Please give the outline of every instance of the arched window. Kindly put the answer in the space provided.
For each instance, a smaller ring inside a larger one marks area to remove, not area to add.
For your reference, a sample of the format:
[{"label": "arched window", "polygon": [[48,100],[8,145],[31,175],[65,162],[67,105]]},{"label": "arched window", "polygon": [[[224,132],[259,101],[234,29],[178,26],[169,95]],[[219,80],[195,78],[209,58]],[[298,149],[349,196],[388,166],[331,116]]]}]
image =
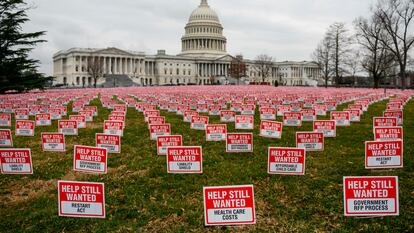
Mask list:
[{"label": "arched window", "polygon": [[88,85],[91,86],[92,84],[92,78],[90,77],[88,77]]},{"label": "arched window", "polygon": [[76,85],[80,85],[80,77],[76,77]]},{"label": "arched window", "polygon": [[84,77],[82,77],[82,86],[84,87],[86,83],[86,78]]},{"label": "arched window", "polygon": [[67,78],[65,77],[63,77],[63,84],[66,85],[67,85]]}]

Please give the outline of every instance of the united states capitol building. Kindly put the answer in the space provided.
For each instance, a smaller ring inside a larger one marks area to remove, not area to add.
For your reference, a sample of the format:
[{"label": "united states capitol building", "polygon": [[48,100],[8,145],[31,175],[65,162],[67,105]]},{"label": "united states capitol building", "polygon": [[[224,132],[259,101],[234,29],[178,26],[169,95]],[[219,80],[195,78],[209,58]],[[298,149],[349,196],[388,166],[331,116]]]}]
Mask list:
[{"label": "united states capitol building", "polygon": [[[216,12],[209,7],[207,0],[201,0],[200,5],[191,14],[185,29],[185,33],[181,40],[181,53],[177,55],[168,55],[165,50],[158,50],[157,55],[148,55],[142,52],[131,51],[113,47],[100,49],[84,48],[74,48],[64,51],[60,51],[53,55],[53,73],[56,78],[54,84],[66,85],[72,87],[85,87],[92,86],[94,82],[88,69],[88,57],[93,57],[99,59],[102,66],[102,77],[98,81],[98,86],[129,86],[184,85],[232,84],[238,82],[229,75],[230,64],[234,57],[226,52],[227,40],[223,32],[223,27]],[[273,85],[275,84],[292,86],[299,85],[316,85],[321,78],[321,72],[315,63],[306,61],[300,62],[284,61],[286,62],[273,62],[271,71],[265,81]],[[254,60],[243,59],[247,66],[246,77],[241,79],[241,83],[262,82],[262,78]]]}]

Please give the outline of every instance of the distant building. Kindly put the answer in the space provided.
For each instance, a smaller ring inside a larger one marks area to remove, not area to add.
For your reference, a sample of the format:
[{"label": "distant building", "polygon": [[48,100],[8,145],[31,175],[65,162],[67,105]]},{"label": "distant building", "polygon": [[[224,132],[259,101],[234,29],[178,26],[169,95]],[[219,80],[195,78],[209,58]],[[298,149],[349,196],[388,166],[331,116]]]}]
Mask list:
[{"label": "distant building", "polygon": [[[185,35],[181,38],[182,50],[179,55],[167,55],[165,50],[158,50],[157,55],[147,55],[142,52],[137,52],[113,48],[94,49],[86,48],[74,48],[64,51],[60,51],[53,55],[53,75],[58,78],[53,83],[79,87],[93,85],[93,80],[87,72],[87,61],[89,56],[97,57],[102,60],[104,78],[100,80],[99,85],[103,85],[110,78],[125,82],[131,85],[186,85],[190,84],[205,85],[214,83],[227,84],[237,82],[229,76],[230,61],[234,58],[226,52],[227,39],[223,34],[223,28],[215,11],[210,8],[206,0],[201,0],[199,7],[193,11],[185,28]],[[316,85],[321,77],[320,70],[314,62],[287,62],[274,62],[271,74],[265,81],[272,84],[278,83],[284,85]],[[254,60],[244,60],[247,65],[247,76],[241,80],[245,83],[262,81],[259,73],[254,67]]]}]

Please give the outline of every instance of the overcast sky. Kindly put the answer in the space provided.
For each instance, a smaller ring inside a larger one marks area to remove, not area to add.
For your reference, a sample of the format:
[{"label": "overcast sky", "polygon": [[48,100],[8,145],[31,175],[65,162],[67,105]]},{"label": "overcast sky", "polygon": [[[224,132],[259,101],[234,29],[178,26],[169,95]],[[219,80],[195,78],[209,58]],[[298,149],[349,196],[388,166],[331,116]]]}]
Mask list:
[{"label": "overcast sky", "polygon": [[[27,0],[36,7],[29,11],[30,22],[25,25],[24,31],[43,30],[47,31],[45,38],[48,42],[42,44],[32,52],[32,57],[41,60],[41,71],[48,74],[52,74],[52,57],[55,52],[75,47],[99,48],[114,47],[129,50],[142,51],[148,54],[155,54],[158,49],[165,49],[168,54],[178,54],[182,48],[180,39],[184,32],[184,28],[192,11],[199,5],[200,0]],[[351,30],[353,21],[356,17],[369,15],[369,8],[375,0],[208,0],[209,4],[218,14],[224,29],[224,33],[227,38],[228,54],[242,54],[247,58],[253,58],[260,54],[265,53],[272,56],[278,61],[292,60],[296,61],[309,60],[312,52],[323,36],[328,26],[335,22],[345,22]]]}]

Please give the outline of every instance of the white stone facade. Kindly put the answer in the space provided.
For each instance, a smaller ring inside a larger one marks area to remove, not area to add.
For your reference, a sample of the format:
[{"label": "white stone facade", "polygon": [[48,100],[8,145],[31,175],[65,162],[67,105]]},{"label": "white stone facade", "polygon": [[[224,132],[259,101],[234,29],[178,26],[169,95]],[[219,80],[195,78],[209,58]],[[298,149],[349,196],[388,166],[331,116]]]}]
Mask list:
[{"label": "white stone facade", "polygon": [[[96,49],[74,48],[64,51],[57,52],[53,57],[54,64],[53,73],[56,78],[53,84],[61,84],[69,86],[84,87],[93,86],[93,80],[87,72],[87,61],[90,56],[98,57],[103,63],[104,76],[115,75],[127,75],[135,84],[144,86],[153,85],[186,85],[190,84],[205,85],[215,83],[226,84],[235,82],[229,76],[230,61],[234,58],[226,53],[226,45],[227,41],[223,34],[223,28],[216,13],[210,8],[206,0],[201,0],[199,7],[193,11],[185,28],[185,34],[182,38],[182,51],[178,56],[167,55],[164,50],[159,50],[156,55],[147,55],[142,52],[127,51],[116,48]],[[277,82],[284,85],[315,85],[321,77],[317,64],[310,62],[274,62],[271,74],[265,81],[273,84]],[[254,61],[246,60],[247,68],[247,73],[243,83],[254,82],[261,82],[260,74],[254,67]],[[104,79],[100,79],[98,85],[104,82]]]}]

